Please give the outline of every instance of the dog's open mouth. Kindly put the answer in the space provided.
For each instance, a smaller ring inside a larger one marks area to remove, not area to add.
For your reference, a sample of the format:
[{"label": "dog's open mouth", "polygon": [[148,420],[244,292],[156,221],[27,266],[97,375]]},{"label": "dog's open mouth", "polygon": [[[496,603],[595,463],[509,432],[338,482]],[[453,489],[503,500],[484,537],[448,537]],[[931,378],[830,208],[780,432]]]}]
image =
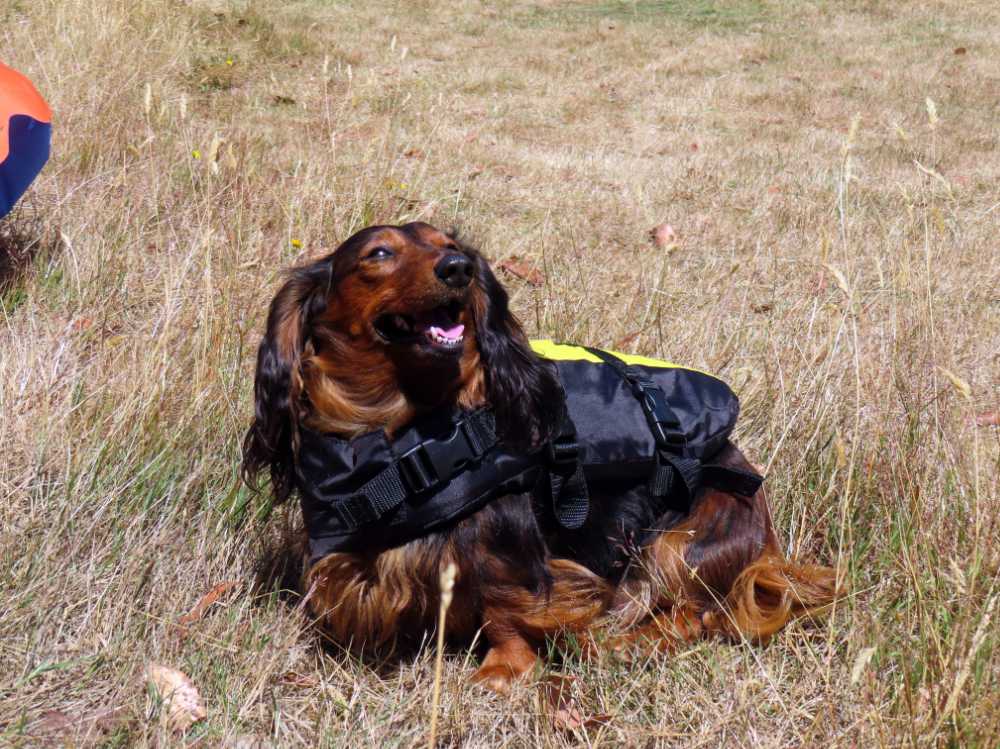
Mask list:
[{"label": "dog's open mouth", "polygon": [[393,313],[383,314],[376,319],[374,326],[377,333],[385,341],[392,344],[419,344],[440,352],[457,353],[462,350],[464,326],[459,320],[463,307],[456,301],[426,311],[414,314]]}]

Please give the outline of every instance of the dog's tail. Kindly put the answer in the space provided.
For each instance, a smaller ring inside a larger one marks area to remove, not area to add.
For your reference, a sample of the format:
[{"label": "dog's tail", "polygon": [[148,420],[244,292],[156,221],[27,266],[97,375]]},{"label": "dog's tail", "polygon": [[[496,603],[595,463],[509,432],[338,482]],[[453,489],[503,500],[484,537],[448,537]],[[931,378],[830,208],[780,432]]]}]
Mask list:
[{"label": "dog's tail", "polygon": [[724,491],[709,490],[701,497],[686,520],[660,534],[648,550],[643,570],[631,587],[647,594],[627,596],[616,608],[627,622],[640,622],[643,606],[647,615],[659,609],[688,608],[696,614],[701,626],[698,632],[715,633],[735,639],[764,642],[794,619],[816,619],[826,614],[846,589],[834,568],[787,560],[781,551],[770,520],[764,492],[759,492],[748,502]]},{"label": "dog's tail", "polygon": [[834,568],[818,565],[804,564],[787,560],[777,551],[768,549],[764,554],[745,568],[736,578],[721,607],[705,612],[703,622],[708,631],[714,631],[735,638],[764,642],[791,621],[799,618],[818,619],[828,613],[836,599],[846,592]]}]

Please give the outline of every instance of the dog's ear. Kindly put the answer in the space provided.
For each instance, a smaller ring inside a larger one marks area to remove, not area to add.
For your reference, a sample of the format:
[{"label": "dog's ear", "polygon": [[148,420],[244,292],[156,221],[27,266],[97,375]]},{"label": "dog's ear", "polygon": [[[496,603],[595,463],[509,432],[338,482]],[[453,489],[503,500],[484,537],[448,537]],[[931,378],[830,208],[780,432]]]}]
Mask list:
[{"label": "dog's ear", "polygon": [[564,408],[563,395],[551,363],[538,357],[531,348],[520,324],[510,311],[508,294],[493,273],[484,257],[480,253],[466,249],[475,261],[478,290],[472,305],[477,343],[483,368],[487,399],[494,412],[501,436],[511,443],[524,446],[540,444],[555,435],[561,423]]},{"label": "dog's ear", "polygon": [[289,278],[276,295],[270,306],[265,334],[258,351],[254,388],[255,418],[243,441],[243,478],[250,486],[255,486],[260,472],[265,468],[269,470],[275,502],[284,502],[294,489],[294,452],[297,442],[297,429],[303,398],[301,365],[311,322],[326,306],[331,280],[331,264],[325,260],[292,271]]}]

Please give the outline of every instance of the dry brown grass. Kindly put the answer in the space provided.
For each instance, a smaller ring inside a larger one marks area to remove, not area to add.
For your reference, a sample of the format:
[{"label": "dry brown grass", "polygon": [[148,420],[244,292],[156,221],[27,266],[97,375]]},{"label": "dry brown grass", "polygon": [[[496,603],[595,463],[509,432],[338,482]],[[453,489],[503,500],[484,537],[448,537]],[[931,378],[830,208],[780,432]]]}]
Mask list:
[{"label": "dry brown grass", "polygon": [[[509,279],[516,306],[532,333],[661,355],[719,372],[739,389],[746,405],[739,442],[767,470],[777,521],[792,553],[843,566],[853,593],[820,628],[790,627],[765,649],[709,642],[634,665],[553,657],[548,668],[573,674],[580,708],[611,721],[569,733],[556,731],[534,684],[503,700],[468,685],[470,655],[447,657],[438,736],[453,745],[750,746],[997,746],[1000,742],[998,430],[973,426],[973,415],[1000,408],[999,12],[994,2],[676,0],[653,2],[197,2],[38,0],[0,6],[4,61],[31,75],[56,112],[54,157],[26,201],[42,223],[12,227],[31,266],[0,296],[0,744],[217,745],[410,745],[427,739],[434,649],[400,665],[368,663],[319,647],[292,594],[282,594],[280,543],[287,519],[237,485],[238,443],[249,417],[252,355],[281,268],[326,249],[366,223],[420,218],[461,226],[495,261],[515,254],[545,270],[544,287]],[[140,683],[149,661],[186,671],[204,696],[209,718],[182,737],[169,734],[160,703]],[[182,636],[173,625],[213,584],[243,581]],[[653,249],[645,233],[662,220],[676,226],[680,245],[670,252]]]}]

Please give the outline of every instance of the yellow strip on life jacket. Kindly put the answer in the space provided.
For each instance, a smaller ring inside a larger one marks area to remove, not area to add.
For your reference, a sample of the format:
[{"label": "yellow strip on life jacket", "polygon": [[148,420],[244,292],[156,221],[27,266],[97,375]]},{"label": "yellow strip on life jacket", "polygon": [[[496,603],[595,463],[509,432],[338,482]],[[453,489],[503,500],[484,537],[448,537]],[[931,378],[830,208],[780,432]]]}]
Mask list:
[{"label": "yellow strip on life jacket", "polygon": [[[591,353],[581,346],[557,343],[549,339],[534,339],[529,342],[535,353],[544,358],[556,361],[575,361],[580,360],[595,363],[603,363],[601,359]],[[608,351],[629,365],[663,368],[682,369],[710,374],[698,369],[662,360],[653,359],[645,356]]]}]

